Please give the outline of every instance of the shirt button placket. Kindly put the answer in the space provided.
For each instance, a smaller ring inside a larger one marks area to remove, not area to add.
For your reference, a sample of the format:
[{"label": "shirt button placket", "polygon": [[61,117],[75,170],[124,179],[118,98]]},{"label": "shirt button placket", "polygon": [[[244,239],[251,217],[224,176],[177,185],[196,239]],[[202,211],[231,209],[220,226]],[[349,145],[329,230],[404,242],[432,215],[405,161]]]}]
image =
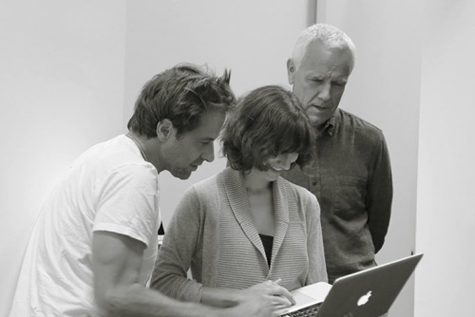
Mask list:
[{"label": "shirt button placket", "polygon": [[319,191],[320,183],[321,185],[320,178],[320,165],[318,159],[317,161],[313,163],[311,176],[310,177],[310,184],[311,192],[315,194]]}]

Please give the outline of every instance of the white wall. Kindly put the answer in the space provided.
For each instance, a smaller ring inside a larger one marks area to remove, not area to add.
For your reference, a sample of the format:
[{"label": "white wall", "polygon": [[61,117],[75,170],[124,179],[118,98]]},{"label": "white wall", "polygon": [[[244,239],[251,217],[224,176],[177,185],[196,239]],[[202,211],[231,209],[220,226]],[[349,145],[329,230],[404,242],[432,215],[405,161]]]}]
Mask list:
[{"label": "white wall", "polygon": [[[144,82],[157,73],[180,62],[190,62],[198,64],[206,64],[220,75],[226,67],[232,69],[231,86],[237,95],[266,84],[279,84],[288,86],[286,74],[286,60],[290,55],[296,38],[302,29],[315,21],[315,4],[314,0],[284,1],[265,0],[255,1],[251,0],[231,1],[213,0],[191,1],[178,1],[168,0],[158,1],[148,0],[146,1],[129,1],[127,8],[127,50],[126,73],[126,107],[125,112],[131,114],[135,100]],[[224,168],[225,160],[218,157],[212,164],[205,163],[186,181],[176,180],[167,171],[160,175],[162,188],[161,205],[164,222],[167,225],[177,203],[186,189],[195,182],[211,176]],[[215,147],[218,156],[219,143]]]},{"label": "white wall", "polygon": [[406,255],[412,250],[426,253],[415,273],[415,304],[413,300],[413,281],[406,287],[389,316],[473,316],[472,300],[475,289],[475,271],[472,266],[475,256],[473,251],[475,216],[475,166],[475,126],[473,122],[475,103],[473,89],[475,66],[475,2],[471,0],[415,0],[395,1],[319,0],[317,19],[340,26],[355,40],[358,52],[356,67],[341,105],[382,128],[386,135],[392,158],[395,190],[392,221],[387,242],[377,260],[383,262]]},{"label": "white wall", "polygon": [[427,0],[423,19],[424,31],[424,39],[420,123],[419,167],[418,180],[417,249],[425,251],[425,258],[421,263],[416,278],[416,316],[474,316],[473,299],[475,292],[475,270],[473,266],[475,259],[474,245],[475,239],[475,126],[474,122],[475,112],[474,77],[475,71],[475,0]]},{"label": "white wall", "polygon": [[91,145],[123,131],[123,100],[125,48],[125,1],[110,0],[104,1],[73,1],[49,0],[37,1],[8,0],[0,2],[0,142],[3,152],[0,158],[0,214],[0,270],[2,278],[0,285],[0,316],[6,316],[10,306],[20,265],[28,238],[43,201],[55,182],[66,173],[71,162],[85,149]]},{"label": "white wall", "polygon": [[[317,8],[317,20],[339,26],[354,40],[357,49],[356,64],[343,97],[340,107],[358,115],[382,129],[385,135],[391,158],[394,188],[391,222],[385,244],[377,256],[378,263],[384,263],[410,255],[415,249],[415,231],[417,175],[418,141],[422,43],[422,28],[421,21],[423,0],[379,1],[351,0],[319,0]],[[390,316],[413,316],[414,279],[407,284],[391,309]]]}]

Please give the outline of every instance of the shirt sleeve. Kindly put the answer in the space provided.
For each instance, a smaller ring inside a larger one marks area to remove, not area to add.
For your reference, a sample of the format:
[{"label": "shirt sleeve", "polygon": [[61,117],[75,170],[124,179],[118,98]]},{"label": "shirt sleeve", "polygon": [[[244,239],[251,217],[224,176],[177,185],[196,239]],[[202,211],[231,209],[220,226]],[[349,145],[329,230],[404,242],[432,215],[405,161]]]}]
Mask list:
[{"label": "shirt sleeve", "polygon": [[170,223],[167,228],[162,245],[159,251],[156,266],[152,280],[151,287],[170,297],[184,301],[201,302],[201,294],[202,284],[196,282],[187,278],[187,273],[191,265],[191,262],[196,251],[198,241],[200,240],[200,229],[201,225],[199,200],[193,186],[185,194],[176,209]]},{"label": "shirt sleeve", "polygon": [[391,213],[391,207],[393,194],[392,177],[390,159],[388,149],[383,135],[381,134],[380,144],[377,152],[373,170],[369,181],[366,202],[368,213],[368,223],[371,233],[376,253],[382,248],[388,229]]},{"label": "shirt sleeve", "polygon": [[159,193],[157,173],[151,166],[136,164],[131,164],[116,169],[109,174],[96,186],[95,193],[97,196],[96,212],[94,222],[93,231],[107,231],[125,235],[142,242],[148,247],[149,243],[156,234],[155,229],[157,227],[158,215],[158,200]]}]

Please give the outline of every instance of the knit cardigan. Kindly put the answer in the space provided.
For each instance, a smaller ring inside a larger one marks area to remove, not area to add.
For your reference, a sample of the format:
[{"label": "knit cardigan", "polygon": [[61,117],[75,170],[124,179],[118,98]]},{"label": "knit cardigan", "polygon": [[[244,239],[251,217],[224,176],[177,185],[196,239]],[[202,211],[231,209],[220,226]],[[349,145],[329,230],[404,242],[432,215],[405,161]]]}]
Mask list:
[{"label": "knit cardigan", "polygon": [[[327,280],[320,220],[320,208],[315,196],[305,189],[291,183],[280,177],[273,184],[273,194],[275,218],[275,234],[273,243],[271,264],[269,268],[262,242],[250,216],[249,202],[242,174],[228,167],[217,175],[196,184],[187,190],[178,206],[166,231],[162,246],[159,251],[152,287],[171,297],[181,300],[199,302],[201,298],[201,290],[203,286],[243,289],[267,280],[283,279],[279,284],[290,290],[306,285]],[[191,268],[193,280],[187,278],[187,270]]]}]

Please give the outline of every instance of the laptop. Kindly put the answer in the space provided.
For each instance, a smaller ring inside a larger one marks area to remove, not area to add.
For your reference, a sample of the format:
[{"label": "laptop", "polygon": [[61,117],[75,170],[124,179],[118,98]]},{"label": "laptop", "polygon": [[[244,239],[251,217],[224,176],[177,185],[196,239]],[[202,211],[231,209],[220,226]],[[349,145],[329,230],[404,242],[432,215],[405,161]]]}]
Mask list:
[{"label": "laptop", "polygon": [[327,317],[379,317],[386,314],[420,261],[424,254],[417,254],[398,260],[339,278],[334,282],[333,286],[327,283],[321,282],[300,288],[291,292],[296,302],[293,306],[278,310],[277,315],[284,317],[304,316]]}]

